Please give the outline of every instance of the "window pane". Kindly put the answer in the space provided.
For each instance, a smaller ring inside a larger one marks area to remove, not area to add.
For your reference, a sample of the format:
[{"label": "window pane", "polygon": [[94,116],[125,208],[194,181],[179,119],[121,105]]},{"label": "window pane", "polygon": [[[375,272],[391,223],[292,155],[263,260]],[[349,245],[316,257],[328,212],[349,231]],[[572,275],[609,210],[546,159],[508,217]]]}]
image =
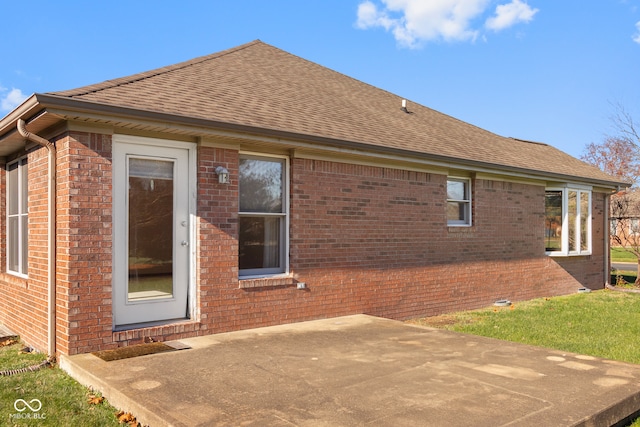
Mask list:
[{"label": "window pane", "polygon": [[[581,241],[580,248],[581,251],[587,251],[589,248],[589,242],[588,229],[590,217],[589,206],[589,193],[585,192],[580,192],[580,232],[581,236],[580,243]],[[637,224],[636,229],[637,231]]]},{"label": "window pane", "polygon": [[569,251],[578,251],[578,231],[577,227],[578,213],[578,197],[576,191],[568,191],[568,213],[569,241]]},{"label": "window pane", "polygon": [[26,214],[28,210],[28,183],[27,174],[28,170],[26,166],[26,159],[19,161],[20,165],[19,172],[20,170],[20,184],[19,188],[20,198],[20,213]]},{"label": "window pane", "polygon": [[18,162],[12,164],[7,167],[8,171],[8,189],[7,193],[8,201],[7,199],[8,213],[9,215],[13,215],[18,213],[19,201],[19,179]]},{"label": "window pane", "polygon": [[28,216],[24,215],[20,217],[22,225],[20,232],[21,232],[21,266],[20,273],[25,274],[27,273],[28,255]]},{"label": "window pane", "polygon": [[547,191],[545,195],[545,245],[546,251],[560,251],[562,242],[562,191]]},{"label": "window pane", "polygon": [[169,180],[173,179],[174,163],[171,161],[136,158],[129,158],[129,177],[142,178],[163,179]]},{"label": "window pane", "polygon": [[448,222],[453,223],[457,223],[464,224],[468,223],[468,208],[469,204],[465,202],[447,202],[447,218]]},{"label": "window pane", "polygon": [[8,270],[15,272],[19,272],[19,247],[18,243],[19,229],[19,217],[9,217],[8,221],[7,264]]},{"label": "window pane", "polygon": [[24,158],[7,166],[7,239],[6,243],[7,267],[8,271],[21,274],[27,274],[28,248],[28,211],[27,160]]},{"label": "window pane", "polygon": [[280,246],[281,224],[282,219],[279,217],[241,217],[239,223],[239,270],[270,268],[278,268],[281,266],[280,257],[281,250]]},{"label": "window pane", "polygon": [[467,183],[463,181],[447,180],[447,198],[453,200],[468,200],[467,194],[468,194],[467,188]]},{"label": "window pane", "polygon": [[129,249],[128,256],[128,300],[137,300],[167,298],[173,296],[173,264],[174,184],[173,177],[174,163],[171,161],[131,158],[129,163],[128,218],[129,223],[128,238]]},{"label": "window pane", "polygon": [[247,212],[282,213],[284,208],[283,196],[284,182],[283,184],[284,164],[284,160],[271,160],[248,158],[240,159],[239,171],[240,211]]}]

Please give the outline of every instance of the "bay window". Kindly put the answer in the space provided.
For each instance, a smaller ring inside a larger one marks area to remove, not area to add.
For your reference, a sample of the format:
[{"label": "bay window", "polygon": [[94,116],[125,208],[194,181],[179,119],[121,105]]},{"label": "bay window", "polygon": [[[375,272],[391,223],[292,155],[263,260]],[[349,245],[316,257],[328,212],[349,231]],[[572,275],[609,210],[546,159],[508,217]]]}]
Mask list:
[{"label": "bay window", "polygon": [[239,165],[239,276],[251,276],[283,273],[287,271],[288,235],[288,207],[287,184],[288,163],[286,158],[257,155],[241,154]]},{"label": "bay window", "polygon": [[562,188],[548,188],[545,194],[545,249],[547,254],[563,256],[578,255],[591,255],[591,190],[584,188],[560,187]]}]

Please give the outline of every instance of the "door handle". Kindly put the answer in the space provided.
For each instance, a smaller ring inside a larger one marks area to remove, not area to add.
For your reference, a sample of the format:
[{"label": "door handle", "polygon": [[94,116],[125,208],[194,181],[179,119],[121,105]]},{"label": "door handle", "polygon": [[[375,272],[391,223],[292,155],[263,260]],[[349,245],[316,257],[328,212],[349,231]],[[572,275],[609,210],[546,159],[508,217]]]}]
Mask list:
[{"label": "door handle", "polygon": [[185,247],[189,245],[189,242],[185,240],[184,240],[181,242],[181,246]]}]

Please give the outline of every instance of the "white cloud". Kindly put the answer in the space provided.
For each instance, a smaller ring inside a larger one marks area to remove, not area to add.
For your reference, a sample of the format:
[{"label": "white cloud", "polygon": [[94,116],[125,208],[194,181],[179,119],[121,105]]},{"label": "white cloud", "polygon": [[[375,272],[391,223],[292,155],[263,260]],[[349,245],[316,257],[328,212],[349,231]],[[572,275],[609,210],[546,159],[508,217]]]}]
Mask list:
[{"label": "white cloud", "polygon": [[637,32],[633,37],[633,41],[639,44],[640,44],[640,21],[636,23],[636,26]]},{"label": "white cloud", "polygon": [[388,30],[393,25],[393,21],[383,12],[378,11],[377,6],[370,1],[364,1],[359,5],[357,14],[358,18],[356,25],[358,28],[365,29],[372,27],[379,26],[383,27]]},{"label": "white cloud", "polygon": [[11,111],[27,98],[20,89],[13,88],[7,93],[7,88],[0,87],[0,111]]},{"label": "white cloud", "polygon": [[[443,40],[448,42],[461,41],[475,41],[480,34],[480,30],[474,27],[474,20],[480,19],[490,6],[491,0],[379,0],[383,3],[379,6],[371,0],[364,0],[358,6],[356,26],[361,29],[366,29],[380,27],[392,33],[399,44],[406,47],[415,48],[426,42]],[[520,0],[513,0],[508,4],[496,7],[496,16],[489,19],[486,24],[488,28],[499,30],[513,25],[519,22],[529,22],[538,10],[531,8]],[[489,27],[490,20],[493,27]]]},{"label": "white cloud", "polygon": [[521,22],[530,22],[539,10],[531,8],[527,3],[520,0],[512,0],[512,2],[507,4],[496,6],[495,16],[487,19],[485,26],[493,31],[499,31],[510,27]]}]

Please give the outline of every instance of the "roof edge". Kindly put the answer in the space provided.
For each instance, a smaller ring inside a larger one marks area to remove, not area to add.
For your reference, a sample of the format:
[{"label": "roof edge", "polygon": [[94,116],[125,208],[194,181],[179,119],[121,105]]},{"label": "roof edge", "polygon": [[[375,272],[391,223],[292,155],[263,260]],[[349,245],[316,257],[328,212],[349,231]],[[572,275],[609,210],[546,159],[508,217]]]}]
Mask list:
[{"label": "roof edge", "polygon": [[443,156],[369,144],[365,142],[341,140],[274,129],[264,128],[158,112],[110,105],[89,101],[76,99],[56,94],[34,94],[26,100],[0,122],[0,138],[9,131],[14,129],[19,118],[27,119],[32,117],[38,112],[48,108],[65,110],[76,113],[94,113],[123,118],[134,118],[159,122],[201,127],[270,137],[276,139],[297,141],[391,154],[431,160],[438,163],[471,167],[480,169],[507,172],[518,175],[524,175],[548,181],[558,181],[581,182],[613,189],[629,185],[624,181],[593,179],[572,175],[554,173],[477,161],[463,160],[458,158]]},{"label": "roof edge", "polygon": [[41,104],[37,94],[32,94],[19,105],[10,112],[7,115],[0,119],[0,138],[6,133],[14,129],[15,129],[18,119],[25,119],[33,116],[33,113],[39,109]]}]

